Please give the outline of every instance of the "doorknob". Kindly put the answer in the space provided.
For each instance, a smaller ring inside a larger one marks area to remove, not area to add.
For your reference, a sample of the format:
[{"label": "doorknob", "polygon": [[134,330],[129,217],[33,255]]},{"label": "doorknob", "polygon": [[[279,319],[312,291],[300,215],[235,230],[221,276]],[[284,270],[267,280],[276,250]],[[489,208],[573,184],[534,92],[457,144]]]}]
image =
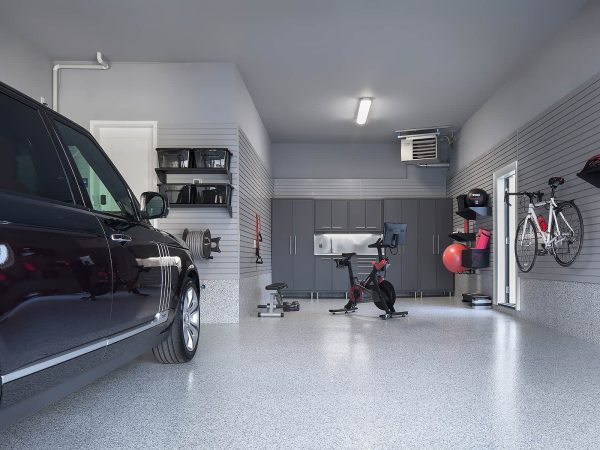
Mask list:
[{"label": "doorknob", "polygon": [[112,234],[110,239],[116,242],[120,242],[123,243],[132,241],[132,237],[125,234]]}]

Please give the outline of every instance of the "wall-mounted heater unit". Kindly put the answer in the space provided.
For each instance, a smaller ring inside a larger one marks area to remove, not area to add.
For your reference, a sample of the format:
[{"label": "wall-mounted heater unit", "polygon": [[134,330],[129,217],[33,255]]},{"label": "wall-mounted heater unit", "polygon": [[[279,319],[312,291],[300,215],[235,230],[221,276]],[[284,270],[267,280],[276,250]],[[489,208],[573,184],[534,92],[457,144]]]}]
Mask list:
[{"label": "wall-mounted heater unit", "polygon": [[401,130],[395,132],[396,136],[401,142],[401,160],[407,164],[413,164],[425,167],[448,167],[448,154],[453,142],[453,128],[448,125],[443,127],[438,127],[417,129]]}]

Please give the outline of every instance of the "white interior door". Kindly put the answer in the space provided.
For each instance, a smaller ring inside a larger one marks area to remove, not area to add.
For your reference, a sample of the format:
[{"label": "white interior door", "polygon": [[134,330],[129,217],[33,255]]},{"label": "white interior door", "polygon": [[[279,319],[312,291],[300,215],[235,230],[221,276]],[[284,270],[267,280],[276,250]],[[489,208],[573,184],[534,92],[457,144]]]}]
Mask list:
[{"label": "white interior door", "polygon": [[515,192],[517,187],[517,164],[516,162],[494,173],[494,205],[495,209],[494,220],[494,269],[495,303],[506,305],[520,309],[519,296],[519,291],[516,261],[514,253],[514,244],[517,217],[516,213],[518,201],[518,197],[510,197],[509,203],[505,203],[505,192]]},{"label": "white interior door", "polygon": [[98,141],[104,150],[123,176],[138,199],[143,191],[157,191],[157,178],[154,170],[156,166],[157,122],[153,121],[90,121],[90,132]]}]

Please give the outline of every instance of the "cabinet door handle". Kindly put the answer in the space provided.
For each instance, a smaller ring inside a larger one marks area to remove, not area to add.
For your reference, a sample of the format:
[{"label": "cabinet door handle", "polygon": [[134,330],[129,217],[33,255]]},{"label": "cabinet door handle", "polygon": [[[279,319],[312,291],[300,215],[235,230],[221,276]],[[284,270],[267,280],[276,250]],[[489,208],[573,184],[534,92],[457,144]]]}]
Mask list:
[{"label": "cabinet door handle", "polygon": [[440,236],[438,233],[437,238],[437,253],[439,256],[440,252]]},{"label": "cabinet door handle", "polygon": [[432,254],[435,254],[436,253],[435,246],[435,235],[436,234],[432,235]]},{"label": "cabinet door handle", "polygon": [[373,226],[369,226],[365,228],[369,229],[377,229],[377,227]]},{"label": "cabinet door handle", "polygon": [[297,236],[294,236],[294,254],[297,254]]},{"label": "cabinet door handle", "polygon": [[290,234],[289,239],[289,253],[291,256],[292,252],[292,237]]},{"label": "cabinet door handle", "polygon": [[331,228],[336,229],[341,229],[344,227],[338,226],[334,226]]}]

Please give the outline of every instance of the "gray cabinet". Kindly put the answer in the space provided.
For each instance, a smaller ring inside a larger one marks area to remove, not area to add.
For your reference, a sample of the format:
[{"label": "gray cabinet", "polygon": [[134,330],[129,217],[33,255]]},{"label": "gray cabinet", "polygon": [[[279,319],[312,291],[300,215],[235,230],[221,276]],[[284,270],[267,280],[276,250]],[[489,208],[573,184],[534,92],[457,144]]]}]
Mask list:
[{"label": "gray cabinet", "polygon": [[418,227],[418,271],[419,291],[436,290],[437,266],[437,262],[438,258],[436,242],[436,234],[437,230],[435,222],[436,218],[436,199],[419,200]]},{"label": "gray cabinet", "polygon": [[315,291],[328,291],[332,290],[333,262],[331,257],[317,256],[315,258]]},{"label": "gray cabinet", "polygon": [[347,230],[348,228],[348,201],[344,200],[331,200],[331,206],[332,230],[337,232]]},{"label": "gray cabinet", "polygon": [[382,230],[382,200],[365,200],[365,222],[366,228],[369,233],[377,232]]},{"label": "gray cabinet", "polygon": [[315,200],[315,225],[314,223],[315,230],[329,232],[332,228],[332,200]]},{"label": "gray cabinet", "polygon": [[394,285],[397,292],[413,292],[418,291],[419,285],[418,250],[419,228],[418,224],[419,206],[419,199],[386,199],[384,202],[384,222],[407,223],[406,244],[395,250],[388,250],[387,253],[391,263],[387,273],[387,279]]},{"label": "gray cabinet", "polygon": [[436,236],[437,252],[436,283],[436,289],[443,291],[454,291],[454,274],[448,271],[444,266],[442,260],[442,255],[446,247],[454,241],[448,235],[452,232],[453,222],[453,205],[451,199],[438,199],[436,202]]},{"label": "gray cabinet", "polygon": [[312,291],[314,286],[314,274],[313,240],[315,220],[315,212],[314,201],[310,199],[273,199],[272,206],[272,261],[273,281],[286,282],[291,290],[306,291]]},{"label": "gray cabinet", "polygon": [[348,215],[349,229],[352,231],[359,231],[364,232],[366,228],[366,206],[364,200],[352,200],[348,202]]},{"label": "gray cabinet", "polygon": [[274,282],[286,282],[293,290],[293,256],[292,252],[293,248],[293,206],[291,200],[283,199],[273,199],[272,204],[272,276]]},{"label": "gray cabinet", "polygon": [[[315,256],[315,291],[320,292],[334,291],[339,292],[344,292],[348,290],[349,286],[349,280],[348,269],[345,267],[337,268],[335,260],[339,256]],[[353,261],[354,265],[357,261]]]},{"label": "gray cabinet", "polygon": [[442,253],[451,240],[447,236],[452,228],[452,199],[385,199],[384,204],[384,222],[391,222],[407,223],[406,244],[393,253],[387,252],[391,263],[386,277],[394,285],[397,292],[445,292],[454,290],[454,276],[443,267],[442,260]]},{"label": "gray cabinet", "polygon": [[373,233],[382,231],[382,200],[352,200],[348,202],[348,211],[349,231],[356,231]]}]

